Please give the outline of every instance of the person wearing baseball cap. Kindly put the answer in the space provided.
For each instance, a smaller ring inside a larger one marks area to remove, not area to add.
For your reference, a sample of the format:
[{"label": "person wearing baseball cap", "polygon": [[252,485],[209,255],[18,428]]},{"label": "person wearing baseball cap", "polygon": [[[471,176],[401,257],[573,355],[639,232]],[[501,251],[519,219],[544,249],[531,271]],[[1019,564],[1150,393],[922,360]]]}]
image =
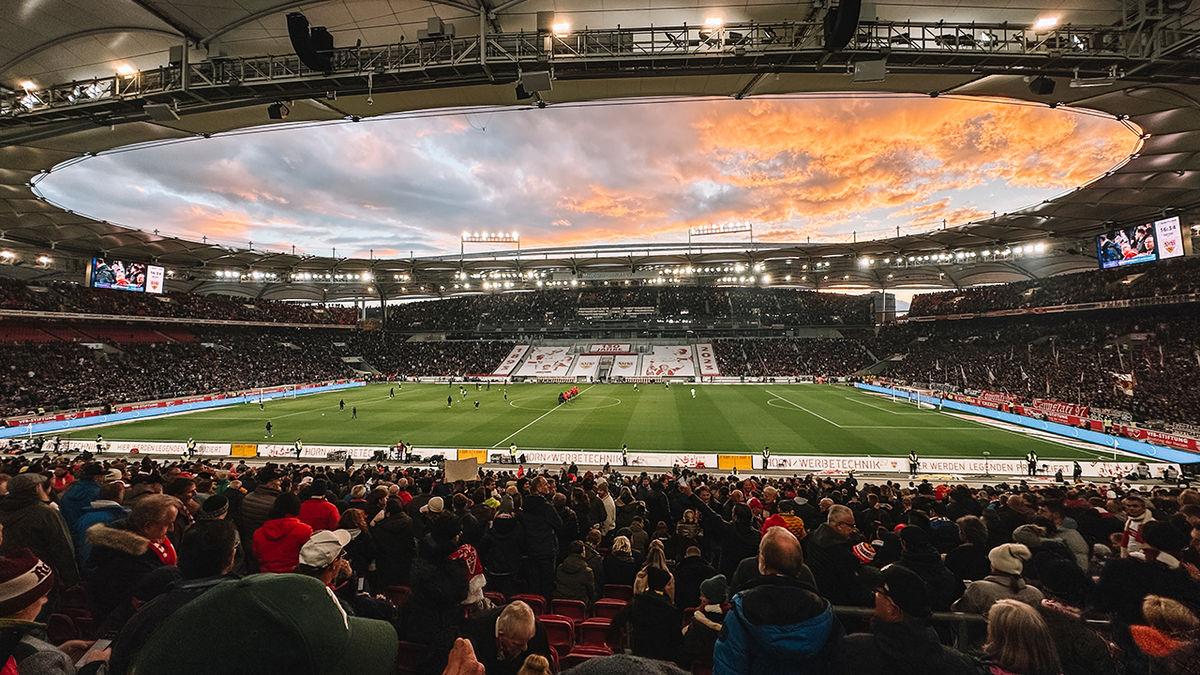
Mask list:
[{"label": "person wearing baseball cap", "polygon": [[385,674],[393,672],[399,641],[394,627],[388,622],[347,615],[329,588],[318,579],[298,574],[259,574],[224,582],[177,610],[156,632],[136,656],[129,675],[148,675],[186,673],[288,673],[292,675],[320,675],[328,673]]},{"label": "person wearing baseball cap", "polygon": [[350,583],[354,574],[349,561],[345,556],[344,549],[359,532],[343,529],[318,531],[301,547],[295,572],[316,578],[334,591],[337,598],[347,612],[355,616],[387,620],[395,619],[395,610],[390,601],[384,598],[356,592],[354,584]]},{"label": "person wearing baseball cap", "polygon": [[973,660],[958,651],[942,645],[936,632],[929,623],[931,612],[929,587],[921,577],[903,565],[891,564],[883,568],[874,596],[875,609],[872,624],[874,632],[852,634],[841,641],[831,672],[854,673],[918,673],[936,675],[974,672]]}]

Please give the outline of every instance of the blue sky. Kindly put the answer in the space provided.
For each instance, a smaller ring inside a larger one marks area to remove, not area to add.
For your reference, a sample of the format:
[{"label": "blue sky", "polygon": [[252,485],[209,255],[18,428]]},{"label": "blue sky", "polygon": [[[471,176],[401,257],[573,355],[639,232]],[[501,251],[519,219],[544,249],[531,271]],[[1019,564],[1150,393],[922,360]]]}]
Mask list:
[{"label": "blue sky", "polygon": [[1138,139],[1116,121],[1040,107],[949,99],[832,97],[824,99],[719,100],[502,110],[296,128],[274,127],[261,133],[212,138],[96,157],[51,173],[37,188],[51,201],[90,216],[148,230],[255,248],[348,256],[424,255],[456,251],[462,230],[519,230],[523,247],[595,243],[685,240],[688,226],[744,220],[754,223],[756,240],[827,241],[871,238],[958,224],[1041,201],[1103,173],[1131,153]]}]

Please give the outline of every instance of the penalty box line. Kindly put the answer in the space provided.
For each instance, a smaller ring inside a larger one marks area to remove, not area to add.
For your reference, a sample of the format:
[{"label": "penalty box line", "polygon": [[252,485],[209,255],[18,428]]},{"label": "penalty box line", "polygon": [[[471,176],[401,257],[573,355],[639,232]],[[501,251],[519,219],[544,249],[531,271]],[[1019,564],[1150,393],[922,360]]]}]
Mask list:
[{"label": "penalty box line", "polygon": [[[520,433],[521,432],[562,407],[561,404],[544,413],[516,431],[502,439],[490,448],[497,448]],[[580,392],[580,394],[585,393],[596,385],[592,385]]]}]

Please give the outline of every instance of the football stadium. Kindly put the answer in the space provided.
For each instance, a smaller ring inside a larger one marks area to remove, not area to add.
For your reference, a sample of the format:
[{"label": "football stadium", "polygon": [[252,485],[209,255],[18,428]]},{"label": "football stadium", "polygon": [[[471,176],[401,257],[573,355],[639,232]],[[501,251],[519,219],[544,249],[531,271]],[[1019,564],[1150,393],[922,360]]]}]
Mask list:
[{"label": "football stadium", "polygon": [[671,2],[660,0],[9,0],[0,16],[0,654],[5,673],[701,673],[1089,675],[1200,672],[1200,231],[1200,7],[1190,0]]}]

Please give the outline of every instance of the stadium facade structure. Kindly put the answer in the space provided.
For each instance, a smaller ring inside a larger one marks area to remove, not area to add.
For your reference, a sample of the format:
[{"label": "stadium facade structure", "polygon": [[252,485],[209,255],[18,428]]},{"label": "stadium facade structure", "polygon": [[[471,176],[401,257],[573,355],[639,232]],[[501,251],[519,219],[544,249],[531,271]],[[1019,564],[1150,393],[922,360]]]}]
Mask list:
[{"label": "stadium facade structure", "polygon": [[[77,2],[49,0],[0,26],[0,244],[17,253],[20,264],[0,265],[0,274],[30,280],[81,279],[88,258],[99,254],[166,265],[170,290],[314,301],[386,301],[455,293],[458,281],[500,279],[499,291],[534,289],[538,281],[659,283],[671,270],[692,269],[679,283],[715,284],[737,265],[770,277],[769,285],[808,288],[958,287],[1049,276],[1095,267],[1090,237],[1112,227],[1180,215],[1186,227],[1200,221],[1200,7],[1144,0],[1080,0],[1024,9],[1001,9],[947,2],[867,4],[842,48],[831,48],[824,26],[836,23],[829,3],[717,2],[694,8],[663,2],[556,3],[545,0],[392,0],[383,19],[365,19],[368,3],[354,0],[243,0],[239,3],[99,0],[81,12]],[[92,219],[41,199],[36,183],[56,167],[122,147],[217,135],[268,124],[332,122],[439,108],[486,109],[496,106],[570,105],[601,100],[805,95],[819,92],[1002,98],[1038,105],[1084,110],[1118,119],[1142,137],[1134,153],[1111,171],[1052,200],[988,219],[912,235],[838,243],[677,243],[510,250],[400,259],[362,259],[290,254],[173,237]],[[336,40],[327,68],[316,72],[299,61],[288,39],[286,13],[303,10],[312,25],[331,25]],[[553,87],[518,101],[516,85],[525,74],[550,73]],[[851,72],[886,58],[886,78],[876,82],[854,82]],[[1040,255],[1019,257],[994,253],[1039,243],[1046,247]],[[1063,19],[1057,27],[1036,31],[1030,26],[1049,11]],[[269,120],[268,107],[287,102],[288,120]],[[1031,79],[1052,79],[1053,91],[1036,95]],[[865,257],[900,261],[866,268],[857,263]],[[108,71],[115,62],[133,63],[137,70],[119,74]],[[967,265],[953,255],[991,250]],[[821,274],[794,274],[796,267],[819,265]],[[37,88],[27,90],[19,83],[37,76]],[[569,31],[552,27],[565,17]],[[724,24],[704,25],[714,15]]]}]

